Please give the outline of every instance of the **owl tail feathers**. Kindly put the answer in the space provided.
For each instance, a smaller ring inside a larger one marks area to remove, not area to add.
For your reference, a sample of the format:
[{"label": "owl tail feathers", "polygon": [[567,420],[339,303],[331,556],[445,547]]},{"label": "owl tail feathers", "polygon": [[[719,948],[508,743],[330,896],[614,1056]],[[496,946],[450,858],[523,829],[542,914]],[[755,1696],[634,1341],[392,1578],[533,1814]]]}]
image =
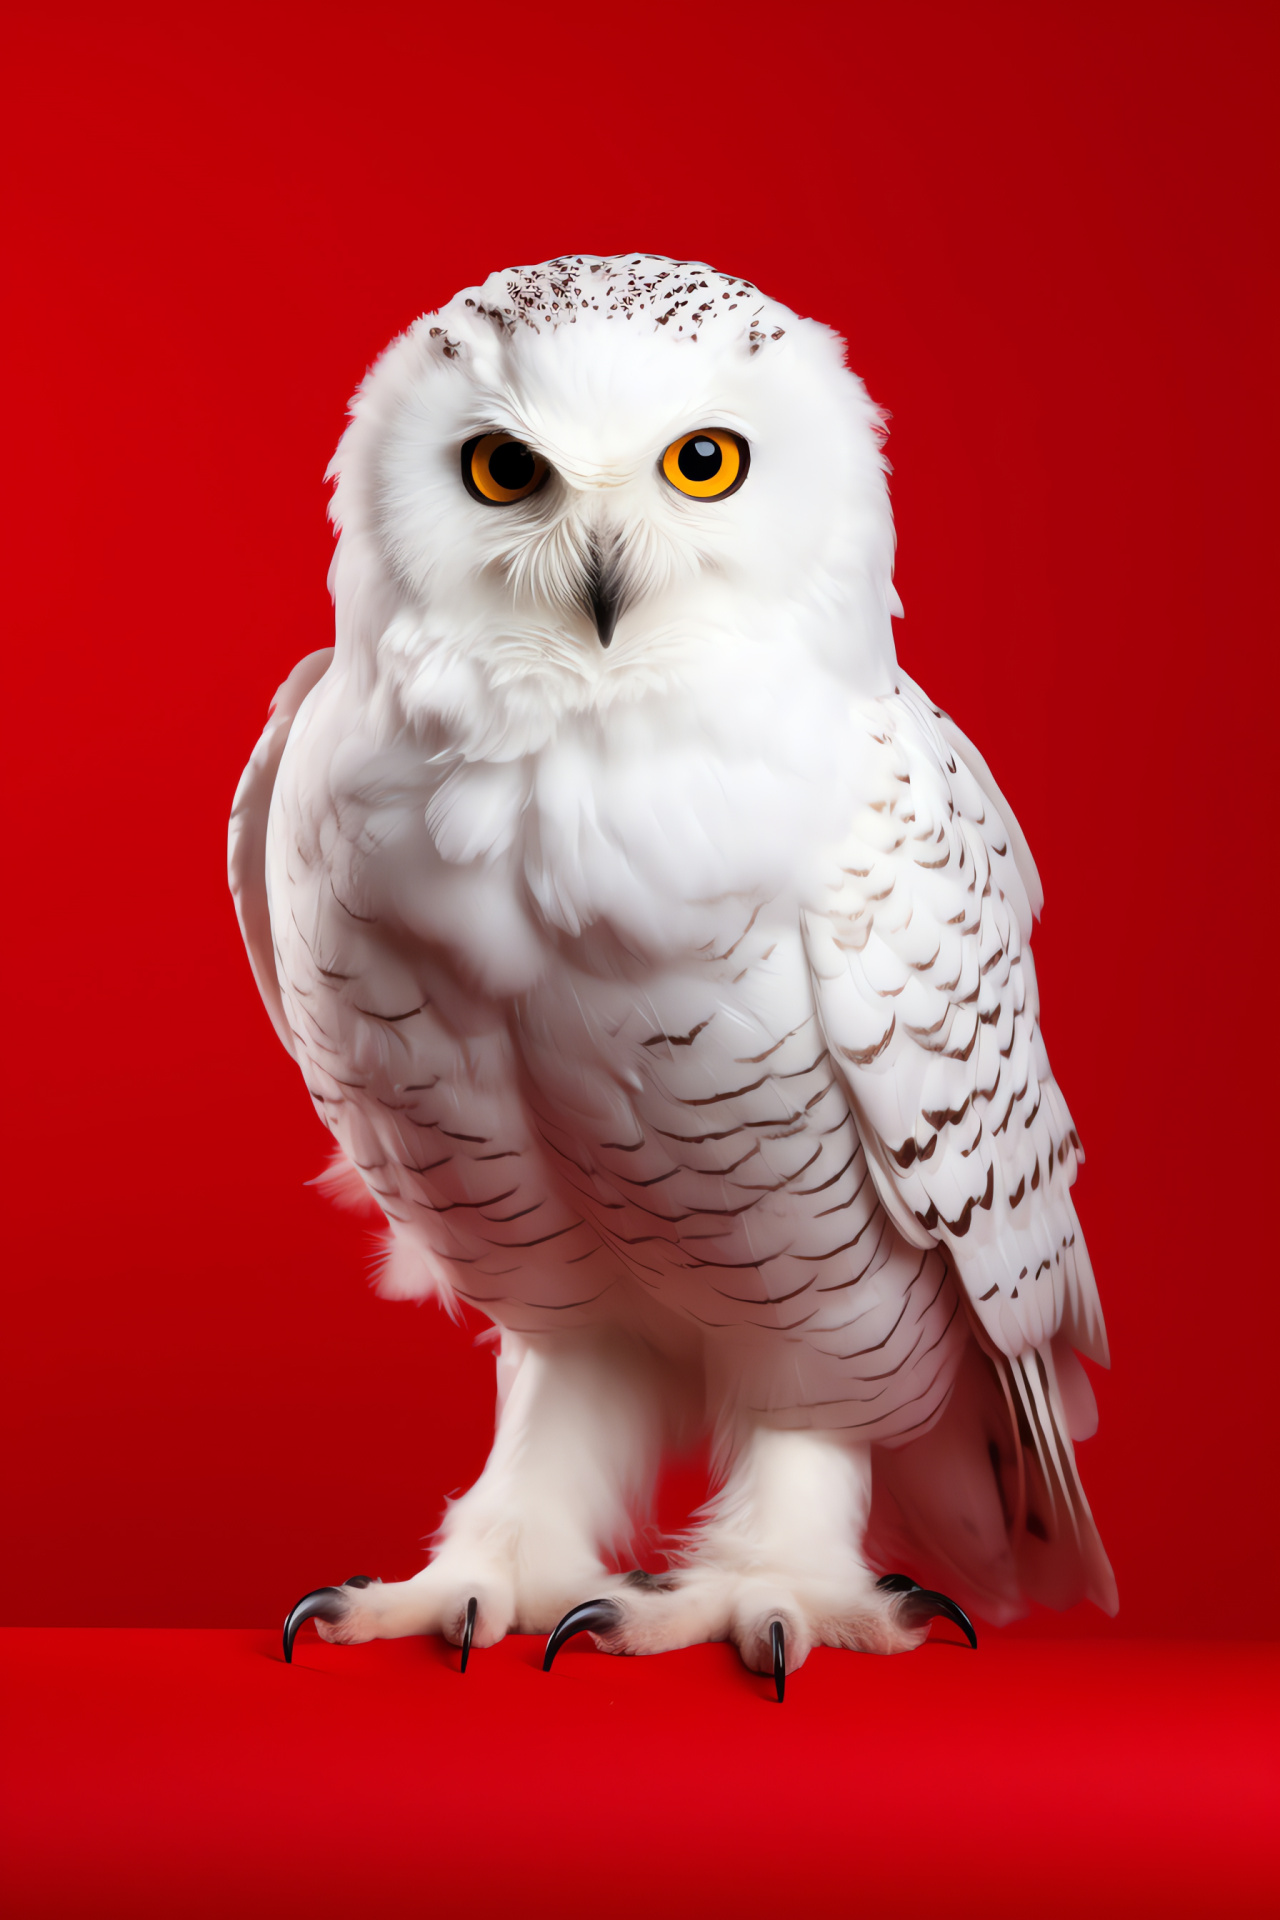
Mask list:
[{"label": "owl tail feathers", "polygon": [[[866,1551],[877,1569],[908,1572],[920,1582],[953,1594],[962,1606],[999,1626],[1024,1615],[1031,1600],[1061,1610],[1087,1597],[1110,1615],[1118,1608],[1115,1580],[1081,1486],[1057,1375],[1059,1356],[1049,1344],[1014,1361],[986,1353],[972,1340],[962,1363],[951,1400],[937,1424],[917,1441],[874,1449],[872,1508]],[[1074,1354],[1066,1354],[1073,1414],[1083,1413],[1088,1384]]]}]

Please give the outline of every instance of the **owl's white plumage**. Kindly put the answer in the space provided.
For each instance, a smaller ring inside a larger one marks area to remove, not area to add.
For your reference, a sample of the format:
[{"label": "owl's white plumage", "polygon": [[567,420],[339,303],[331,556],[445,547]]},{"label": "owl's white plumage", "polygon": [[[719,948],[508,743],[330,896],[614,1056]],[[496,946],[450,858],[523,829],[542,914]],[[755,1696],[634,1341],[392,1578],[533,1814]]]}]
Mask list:
[{"label": "owl's white plumage", "polygon": [[[414,1581],[350,1593],[336,1636],[458,1629],[467,1596],[480,1597],[480,1644],[607,1589],[619,1600],[613,1644],[642,1649],[728,1634],[759,1664],[771,1619],[785,1619],[792,1665],[818,1640],[880,1648],[915,1643],[924,1627],[873,1571],[903,1565],[999,1620],[1034,1598],[1114,1604],[1114,1585],[1077,1478],[1069,1430],[1086,1431],[1092,1396],[1073,1349],[1105,1357],[1097,1294],[1070,1198],[1079,1145],[1044,1051],[1028,940],[1040,886],[1017,824],[977,751],[899,670],[893,646],[893,533],[876,412],[830,332],[704,266],[626,255],[500,273],[409,329],[363,383],[334,464],[336,647],[295,669],[242,784],[232,824],[232,880],[262,996],[339,1148],[390,1224],[384,1293],[470,1302],[502,1328],[499,1432],[485,1475],[448,1513],[435,1559]],[[725,1484],[662,1589],[623,1585],[601,1570],[645,1499],[662,1444],[701,1425],[714,1432]],[[686,498],[662,478],[660,456],[681,434],[715,426],[750,448],[747,482],[725,499]],[[487,432],[507,432],[549,462],[546,486],[499,509],[468,494],[459,449]],[[589,609],[591,580],[606,579],[619,616],[607,647]]]}]

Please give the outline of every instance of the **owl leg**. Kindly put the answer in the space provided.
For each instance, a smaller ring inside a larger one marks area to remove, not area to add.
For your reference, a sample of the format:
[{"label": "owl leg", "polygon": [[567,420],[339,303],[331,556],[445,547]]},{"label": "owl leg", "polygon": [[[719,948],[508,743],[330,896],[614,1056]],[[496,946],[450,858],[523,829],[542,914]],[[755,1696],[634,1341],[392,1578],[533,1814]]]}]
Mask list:
[{"label": "owl leg", "polygon": [[761,1426],[744,1439],[723,1489],[709,1505],[688,1549],[665,1580],[612,1587],[592,1614],[584,1606],[560,1624],[547,1651],[551,1658],[569,1632],[587,1629],[609,1651],[641,1653],[717,1639],[733,1639],[748,1667],[773,1675],[780,1699],[786,1678],[818,1643],[887,1654],[920,1644],[935,1613],[947,1613],[972,1637],[972,1629],[954,1604],[897,1575],[880,1582],[861,1554],[871,1495],[871,1451],[830,1433],[774,1430]]},{"label": "owl leg", "polygon": [[662,1426],[663,1384],[658,1362],[646,1347],[611,1328],[504,1336],[500,1366],[501,1404],[495,1443],[478,1482],[447,1511],[430,1564],[407,1582],[351,1584],[306,1596],[290,1619],[314,1618],[322,1638],[343,1643],[437,1632],[468,1651],[493,1644],[511,1630],[548,1631],[564,1611],[609,1580],[601,1554],[630,1533],[631,1516],[647,1499],[657,1462]]}]

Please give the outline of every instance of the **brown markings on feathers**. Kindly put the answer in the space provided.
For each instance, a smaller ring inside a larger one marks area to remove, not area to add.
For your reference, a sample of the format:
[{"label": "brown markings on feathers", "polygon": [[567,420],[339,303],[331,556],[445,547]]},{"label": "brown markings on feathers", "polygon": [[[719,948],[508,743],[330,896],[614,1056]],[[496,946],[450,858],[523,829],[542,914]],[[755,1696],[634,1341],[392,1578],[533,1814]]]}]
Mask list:
[{"label": "brown markings on feathers", "polygon": [[818,1218],[827,1217],[835,1212],[845,1210],[854,1203],[862,1192],[869,1174],[864,1170],[862,1179],[855,1188],[849,1199],[818,1211],[813,1217]]},{"label": "brown markings on feathers", "polygon": [[917,1161],[924,1162],[931,1158],[936,1148],[940,1136],[935,1131],[925,1148],[919,1148],[913,1136],[909,1136],[898,1149],[887,1145],[885,1150],[901,1169],[905,1170]]},{"label": "brown markings on feathers", "polygon": [[[975,1207],[984,1210],[989,1210],[992,1204],[994,1185],[994,1166],[989,1166],[985,1192],[982,1197],[971,1196],[954,1222],[941,1219],[936,1204],[931,1202],[926,1213],[916,1212],[915,1216],[926,1232],[934,1232],[940,1224],[957,1237],[964,1237],[969,1231]],[[1038,1183],[1033,1179],[1033,1186]]]},{"label": "brown markings on feathers", "polygon": [[[779,1192],[789,1186],[792,1180],[799,1178],[821,1156],[823,1149],[820,1141],[808,1159],[791,1174],[772,1182],[754,1183],[736,1182],[731,1183],[741,1190],[762,1194]],[[690,1168],[683,1169],[704,1178],[726,1178],[759,1150],[759,1143],[755,1143],[751,1153],[733,1166],[719,1170]]]},{"label": "brown markings on feathers", "polygon": [[785,1080],[790,1078],[803,1077],[815,1071],[826,1060],[830,1058],[829,1048],[824,1047],[813,1063],[804,1068],[776,1074],[770,1076],[777,1080]]},{"label": "brown markings on feathers", "polygon": [[651,1036],[640,1042],[645,1048],[666,1044],[673,1047],[683,1047],[692,1045],[700,1033],[710,1024],[714,1014],[709,1016],[692,1028],[688,1034],[681,1036],[672,1035],[663,1033]]},{"label": "brown markings on feathers", "polygon": [[[809,1016],[756,1056],[736,1057],[735,1064],[760,1064],[780,1048],[806,1026],[812,1023],[815,1016]],[[768,958],[767,954],[761,958]]]},{"label": "brown markings on feathers", "polygon": [[978,1029],[977,1022],[967,1044],[961,1049],[943,1048],[943,1057],[957,1060],[962,1062],[967,1061],[971,1054],[977,1039]]},{"label": "brown markings on feathers", "polygon": [[706,955],[709,960],[715,962],[721,961],[730,957],[752,929],[764,903],[762,901],[753,911],[747,924],[735,942],[723,953],[718,954],[712,953]]},{"label": "brown markings on feathers", "polygon": [[891,1019],[889,1026],[879,1041],[864,1049],[853,1049],[841,1046],[838,1051],[855,1065],[865,1066],[870,1064],[883,1053],[892,1040],[896,1027],[896,1013]]},{"label": "brown markings on feathers", "polygon": [[[827,1180],[814,1187],[807,1189],[796,1189],[797,1197],[808,1197],[824,1191],[836,1183],[846,1173],[861,1150],[861,1142],[858,1140],[843,1167]],[[806,1169],[800,1168],[795,1177]]]},{"label": "brown markings on feathers", "polygon": [[762,1300],[751,1296],[737,1296],[708,1282],[712,1291],[722,1298],[750,1305],[780,1305],[798,1297],[812,1285],[816,1275],[811,1275],[802,1285],[788,1293],[779,1295],[767,1295]]},{"label": "brown markings on feathers", "polygon": [[425,1210],[443,1214],[457,1210],[477,1210],[482,1207],[499,1203],[503,1200],[514,1196],[520,1189],[511,1188],[498,1195],[475,1201],[461,1201],[442,1202],[415,1200],[414,1204]]},{"label": "brown markings on feathers", "polygon": [[[881,1210],[877,1209],[850,1240],[824,1253],[799,1253],[795,1256],[806,1261],[811,1260],[824,1263],[856,1246],[868,1229],[878,1217],[885,1218]],[[837,1289],[821,1289],[827,1291]]]}]

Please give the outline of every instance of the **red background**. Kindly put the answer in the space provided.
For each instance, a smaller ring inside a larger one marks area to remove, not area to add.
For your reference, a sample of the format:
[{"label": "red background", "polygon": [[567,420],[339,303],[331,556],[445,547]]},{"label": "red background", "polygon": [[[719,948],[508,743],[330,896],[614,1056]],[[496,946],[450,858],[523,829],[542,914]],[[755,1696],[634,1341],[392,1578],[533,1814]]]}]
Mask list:
[{"label": "red background", "polygon": [[1274,1631],[1274,1164],[1272,767],[1275,286],[1266,264],[1277,15],[1270,6],[796,6],[461,8],[46,9],[12,29],[2,136],[17,265],[5,445],[8,820],[9,1357],[7,1618],[34,1624],[260,1625],[321,1579],[410,1571],[442,1500],[478,1470],[491,1424],[491,1360],[437,1313],[372,1298],[368,1230],[305,1190],[325,1144],[255,996],[223,883],[225,814],[273,690],[297,657],[329,640],[323,474],[354,383],[395,330],[496,266],[566,251],[650,249],[708,259],[841,328],[874,396],[891,410],[905,665],[979,742],[1023,820],[1049,899],[1037,946],[1050,1048],[1090,1156],[1079,1195],[1115,1350],[1083,1472],[1121,1583],[1120,1618],[1038,1616],[1019,1632],[1220,1635]]},{"label": "red background", "polygon": [[916,1656],[878,1661],[818,1648],[777,1706],[770,1679],[743,1674],[735,1649],[712,1644],[642,1660],[611,1660],[572,1640],[548,1677],[539,1671],[541,1644],[514,1635],[457,1673],[457,1651],[424,1639],[327,1648],[304,1629],[291,1669],[280,1661],[276,1631],[28,1631],[0,1636],[16,1646],[0,1761],[7,1911],[23,1920],[302,1920],[376,1912],[478,1920],[514,1914],[543,1920],[851,1920],[902,1914],[989,1920],[1274,1920],[1280,1905],[1275,1809],[1280,1788],[1280,1647],[1236,1642],[1007,1643],[970,1650],[936,1637]]}]

